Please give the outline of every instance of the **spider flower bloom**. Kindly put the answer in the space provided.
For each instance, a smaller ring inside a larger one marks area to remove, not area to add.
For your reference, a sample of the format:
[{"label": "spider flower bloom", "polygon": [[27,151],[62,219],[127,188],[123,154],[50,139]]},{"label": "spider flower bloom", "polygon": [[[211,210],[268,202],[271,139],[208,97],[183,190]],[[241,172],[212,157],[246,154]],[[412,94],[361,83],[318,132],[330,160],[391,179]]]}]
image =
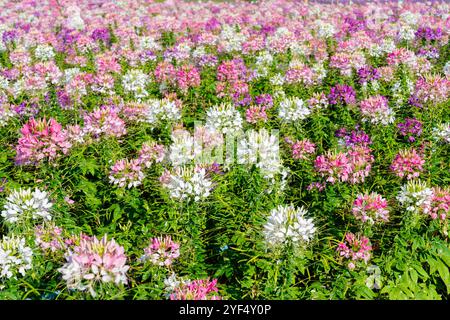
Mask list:
[{"label": "spider flower bloom", "polygon": [[357,262],[362,261],[367,264],[371,257],[371,252],[372,248],[369,242],[369,239],[363,236],[358,237],[352,233],[346,233],[345,237],[345,241],[338,244],[337,251],[339,254],[341,256],[351,260],[348,265],[349,269],[354,269]]},{"label": "spider flower bloom", "polygon": [[420,156],[414,148],[409,150],[400,150],[398,154],[395,157],[390,167],[393,172],[400,178],[406,177],[408,180],[419,177],[420,173],[423,171],[423,167],[425,160]]},{"label": "spider flower bloom", "polygon": [[436,75],[428,75],[418,79],[416,83],[414,88],[414,92],[412,96],[413,100],[418,101],[418,104],[422,104],[421,103],[433,105],[443,103],[447,101],[450,95],[450,79]]},{"label": "spider flower bloom", "polygon": [[223,104],[214,106],[207,111],[206,127],[215,130],[224,134],[234,134],[238,132],[242,127],[242,119],[240,114],[238,110],[231,104]]},{"label": "spider flower bloom", "polygon": [[181,119],[181,115],[182,105],[176,101],[173,101],[165,98],[161,100],[155,99],[149,100],[147,109],[145,112],[145,121],[150,124],[154,125],[162,121],[176,121]]},{"label": "spider flower bloom", "polygon": [[356,103],[356,93],[352,86],[338,84],[338,85],[335,86],[331,88],[330,93],[328,96],[329,103],[333,105],[339,104],[355,105]]},{"label": "spider flower bloom", "polygon": [[422,132],[422,123],[418,120],[414,118],[406,118],[405,121],[398,124],[397,127],[401,136],[408,137],[408,142],[414,142],[416,139],[416,137],[420,136]]},{"label": "spider flower bloom", "polygon": [[308,99],[308,107],[312,110],[318,110],[325,109],[328,105],[328,100],[325,94],[321,92],[322,93],[314,93],[310,99]]},{"label": "spider flower bloom", "polygon": [[365,223],[373,224],[379,222],[387,222],[389,218],[389,212],[387,209],[388,204],[386,199],[385,199],[380,195],[373,192],[369,194],[359,194],[353,204],[352,212],[355,217]]},{"label": "spider flower bloom", "polygon": [[122,85],[125,91],[132,94],[135,98],[140,99],[147,97],[149,94],[146,88],[147,85],[150,81],[150,76],[144,73],[138,69],[133,69],[135,70],[130,70],[123,76],[122,81]]},{"label": "spider flower bloom", "polygon": [[247,131],[247,136],[239,141],[237,148],[237,163],[249,166],[255,165],[260,171],[263,176],[268,179],[274,178],[274,176],[282,171],[282,162],[279,155],[279,145],[277,136],[269,133],[265,128],[258,131],[253,130]]},{"label": "spider flower bloom", "polygon": [[314,163],[315,169],[322,177],[326,177],[326,181],[333,184],[338,181],[343,182],[348,181],[351,173],[352,173],[352,165],[346,153],[342,152],[332,152],[328,151],[323,155],[317,157]]},{"label": "spider flower bloom", "polygon": [[386,97],[379,95],[373,96],[360,102],[360,111],[362,115],[362,119],[365,123],[367,121],[374,124],[380,124],[386,125],[393,122],[395,118],[392,109],[389,107],[387,98]]},{"label": "spider flower bloom", "polygon": [[1,216],[9,223],[14,223],[38,219],[51,220],[52,217],[49,211],[52,205],[48,198],[47,192],[41,191],[36,188],[33,192],[30,187],[29,189],[21,189],[14,191],[7,197],[4,209],[1,213]]},{"label": "spider flower bloom", "polygon": [[450,213],[450,190],[437,187],[432,188],[433,194],[431,201],[431,209],[429,213],[432,219],[436,219],[445,220],[449,217]]},{"label": "spider flower bloom", "polygon": [[111,183],[120,187],[125,187],[130,188],[135,187],[141,184],[145,176],[141,168],[141,162],[137,159],[130,160],[126,159],[121,159],[116,162],[111,168],[109,179]]},{"label": "spider flower bloom", "polygon": [[416,214],[421,213],[426,214],[430,214],[431,208],[431,203],[433,195],[433,190],[430,188],[423,182],[419,180],[411,180],[401,187],[401,190],[398,195],[397,198],[401,205],[406,208],[406,211],[411,212]]},{"label": "spider flower bloom", "polygon": [[264,227],[264,231],[263,232],[267,243],[272,246],[276,246],[285,244],[289,242],[293,243],[295,245],[301,245],[309,242],[315,236],[316,228],[311,218],[306,218],[305,216],[307,212],[303,207],[297,208],[293,206],[280,205],[272,210]]},{"label": "spider flower bloom", "polygon": [[112,108],[108,106],[103,106],[103,107],[94,109],[92,112],[84,116],[84,131],[88,134],[93,135],[94,139],[98,139],[102,136],[107,136],[119,137],[126,134],[125,122],[118,116],[116,111]]},{"label": "spider flower bloom", "polygon": [[65,249],[66,245],[62,236],[63,229],[52,224],[48,225],[37,225],[34,231],[35,239],[35,243],[41,250],[45,252],[49,251],[54,252]]},{"label": "spider flower bloom", "polygon": [[144,260],[150,260],[153,264],[161,266],[168,266],[172,264],[173,260],[179,257],[180,253],[179,249],[180,245],[172,240],[170,236],[161,237],[153,238],[150,245],[144,249],[144,254],[141,259]]},{"label": "spider flower bloom", "polygon": [[100,241],[95,237],[88,239],[82,238],[79,244],[66,254],[66,264],[62,267],[58,269],[66,283],[68,288],[83,291],[87,289],[94,298],[97,294],[95,290],[97,284],[106,283],[113,283],[117,285],[127,284],[127,278],[126,273],[129,268],[126,264],[127,257],[124,253],[124,248],[116,243],[114,239],[108,241],[106,234]]},{"label": "spider flower bloom", "polygon": [[433,128],[432,134],[434,141],[435,139],[438,143],[439,142],[450,144],[450,122],[448,123],[442,123],[437,125],[437,127]]},{"label": "spider flower bloom", "polygon": [[308,159],[308,156],[315,153],[315,147],[317,146],[308,139],[303,139],[305,140],[301,140],[294,142],[296,143],[291,143],[292,157],[297,160],[304,160]]},{"label": "spider flower bloom", "polygon": [[374,162],[374,158],[369,147],[363,146],[354,146],[349,149],[346,154],[348,158],[351,165],[351,170],[349,178],[349,182],[353,184],[358,183],[364,182],[365,179],[369,174],[371,170],[372,164]]},{"label": "spider flower bloom", "polygon": [[205,169],[198,167],[193,168],[187,167],[182,168],[178,166],[173,173],[167,171],[160,177],[160,181],[164,187],[168,190],[171,198],[188,201],[193,199],[196,202],[200,201],[208,197],[212,188],[212,182],[208,177]]},{"label": "spider flower bloom", "polygon": [[291,123],[300,120],[304,119],[310,115],[311,111],[301,98],[293,97],[291,98],[286,98],[281,101],[279,107],[279,113],[278,115],[280,119],[287,123]]},{"label": "spider flower bloom", "polygon": [[260,121],[266,122],[268,118],[267,119],[266,108],[263,106],[250,106],[246,111],[246,121],[253,124],[259,123],[257,122]]},{"label": "spider flower bloom", "polygon": [[165,150],[164,145],[158,144],[154,142],[144,142],[139,152],[139,155],[138,159],[139,163],[143,165],[147,168],[148,168],[154,163],[159,163],[163,161],[165,156]]},{"label": "spider flower bloom", "polygon": [[26,276],[26,271],[32,269],[32,258],[33,254],[32,249],[25,244],[25,238],[19,238],[13,235],[12,237],[4,236],[0,242],[0,278],[10,278],[15,277],[19,274]]},{"label": "spider flower bloom", "polygon": [[27,164],[37,164],[45,159],[49,160],[53,160],[62,154],[67,154],[67,153],[71,146],[70,142],[67,140],[67,136],[58,122],[51,118],[48,122],[45,118],[41,120],[30,119],[21,129],[21,136],[18,141],[18,144],[16,148],[16,163],[20,165]]},{"label": "spider flower bloom", "polygon": [[196,280],[190,281],[186,283],[181,283],[170,296],[170,300],[221,300],[220,296],[214,294],[218,292],[217,283],[217,279],[212,280],[206,279],[205,280],[201,279],[202,280]]}]

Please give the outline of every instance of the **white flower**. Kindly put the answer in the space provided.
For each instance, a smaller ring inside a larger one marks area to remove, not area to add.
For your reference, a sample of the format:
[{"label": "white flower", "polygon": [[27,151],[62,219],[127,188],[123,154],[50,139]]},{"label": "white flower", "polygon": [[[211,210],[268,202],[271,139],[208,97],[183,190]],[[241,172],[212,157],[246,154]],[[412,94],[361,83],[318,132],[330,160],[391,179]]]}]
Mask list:
[{"label": "white flower", "polygon": [[12,237],[4,236],[0,243],[0,277],[5,278],[3,277],[10,278],[15,276],[19,273],[24,277],[27,269],[28,270],[32,268],[32,258],[33,254],[30,247],[25,246],[25,238],[19,238],[13,235]]},{"label": "white flower", "polygon": [[178,121],[181,117],[181,108],[176,105],[176,103],[167,99],[157,100],[159,99],[153,99],[148,101],[148,107],[145,113],[146,118],[146,122],[152,124],[156,124],[161,121]]},{"label": "white flower", "polygon": [[276,74],[269,80],[272,85],[277,86],[281,86],[283,85],[285,81],[284,77],[280,74]]},{"label": "white flower", "polygon": [[8,105],[0,105],[0,127],[7,125],[8,121],[15,115],[13,111],[11,110],[10,109]]},{"label": "white flower", "polygon": [[443,73],[445,74],[447,78],[450,78],[450,61],[447,61],[443,69]]},{"label": "white flower", "polygon": [[333,24],[327,23],[321,20],[316,20],[315,22],[317,30],[317,35],[321,38],[328,38],[333,37],[333,36],[336,32],[336,30]]},{"label": "white flower", "polygon": [[47,192],[41,191],[36,188],[34,192],[30,189],[20,189],[17,191],[13,191],[7,198],[1,216],[9,223],[14,223],[25,220],[32,219],[38,219],[51,220],[52,217],[49,211],[52,205],[48,198]]},{"label": "white flower", "polygon": [[188,163],[195,159],[194,141],[194,137],[192,137],[190,133],[186,130],[175,130],[172,134],[172,143],[170,147],[170,153],[169,158],[173,166],[179,166]]},{"label": "white flower", "polygon": [[132,93],[137,99],[143,98],[148,96],[148,93],[145,88],[150,81],[150,76],[144,73],[138,69],[134,69],[128,71],[123,77],[122,82],[123,88],[124,86],[125,91]]},{"label": "white flower", "polygon": [[139,44],[141,49],[144,50],[158,51],[162,49],[161,45],[152,37],[148,36],[143,36],[145,37],[141,37],[140,40]]},{"label": "white flower", "polygon": [[35,50],[35,55],[36,59],[43,61],[47,61],[53,59],[53,58],[55,55],[53,47],[46,45],[41,44],[37,46]]},{"label": "white flower", "polygon": [[220,36],[220,42],[223,47],[225,51],[225,52],[240,51],[242,50],[242,45],[246,40],[246,36],[241,33],[239,33],[235,30],[234,26],[232,26],[225,24],[222,29]]},{"label": "white flower", "polygon": [[279,154],[279,143],[277,135],[269,135],[268,131],[262,128],[260,131],[250,130],[247,134],[246,138],[240,140],[237,147],[237,164],[255,165],[258,168],[265,178],[273,179],[276,174],[280,173],[283,168]]},{"label": "white flower", "polygon": [[279,118],[288,123],[291,123],[296,121],[305,119],[311,112],[311,111],[302,99],[296,97],[287,98],[283,99],[280,103],[279,110]]},{"label": "white flower", "polygon": [[402,186],[397,198],[401,205],[406,208],[407,211],[414,213],[422,213],[426,214],[430,211],[431,205],[431,201],[433,194],[432,188],[427,187],[427,185],[419,180],[411,180],[406,184]]},{"label": "white flower", "polygon": [[81,16],[81,11],[79,7],[75,5],[76,6],[69,6],[66,11],[67,18],[66,21],[66,26],[71,29],[82,30],[86,27],[84,21]]},{"label": "white flower", "polygon": [[234,134],[241,130],[242,126],[242,118],[238,110],[231,104],[222,104],[218,106],[214,106],[207,111],[206,127],[212,130],[217,131],[225,135],[228,134]]},{"label": "white flower", "polygon": [[266,241],[270,245],[274,246],[284,244],[290,241],[296,245],[307,243],[313,238],[316,231],[312,218],[305,218],[306,211],[303,207],[297,208],[293,206],[279,205],[278,207],[272,210],[264,227],[264,233]]},{"label": "white flower", "polygon": [[162,182],[164,187],[168,189],[170,196],[175,199],[184,200],[193,200],[197,202],[206,198],[210,195],[210,191],[212,187],[212,181],[207,177],[205,168],[191,168],[185,167],[183,168],[177,167],[173,173],[167,172],[165,174],[166,176]]},{"label": "white flower", "polygon": [[432,135],[434,139],[434,140],[443,142],[444,143],[450,144],[450,122],[448,123],[442,123],[437,126],[438,127],[433,128]]}]

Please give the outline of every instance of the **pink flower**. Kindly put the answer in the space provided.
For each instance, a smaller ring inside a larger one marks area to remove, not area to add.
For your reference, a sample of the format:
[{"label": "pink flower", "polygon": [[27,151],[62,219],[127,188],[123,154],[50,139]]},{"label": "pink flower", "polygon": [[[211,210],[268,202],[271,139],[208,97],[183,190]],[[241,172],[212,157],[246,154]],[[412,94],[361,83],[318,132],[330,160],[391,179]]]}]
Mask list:
[{"label": "pink flower", "polygon": [[386,200],[380,195],[376,193],[372,192],[371,194],[359,194],[353,204],[352,212],[355,217],[363,222],[367,222],[371,224],[382,221],[387,222],[389,218],[389,212],[387,209],[388,204]]},{"label": "pink flower", "polygon": [[139,150],[139,155],[138,159],[139,163],[145,165],[145,167],[149,168],[153,163],[158,163],[162,162],[165,156],[165,152],[164,145],[157,144],[154,142],[145,142],[142,146],[140,152]]},{"label": "pink flower", "polygon": [[304,139],[304,140],[297,141],[294,143],[290,143],[291,145],[292,155],[293,159],[300,160],[304,160],[308,159],[308,155],[314,154],[316,145],[313,143],[308,139]]},{"label": "pink flower", "polygon": [[109,176],[110,183],[117,185],[120,187],[125,187],[130,188],[135,187],[141,184],[145,176],[141,168],[141,163],[139,159],[127,160],[129,159],[121,159],[116,162],[111,168]]},{"label": "pink flower", "polygon": [[165,236],[151,239],[151,243],[148,247],[144,249],[144,254],[141,259],[144,260],[150,260],[153,264],[161,266],[168,266],[172,264],[174,259],[178,258],[180,255],[179,247],[180,247],[178,243],[173,242],[170,236]]},{"label": "pink flower", "polygon": [[423,167],[425,160],[420,156],[414,148],[409,150],[400,150],[398,154],[395,157],[390,167],[391,169],[397,176],[402,178],[405,177],[409,180],[415,178],[419,177],[420,173],[423,171]]},{"label": "pink flower", "polygon": [[267,120],[266,108],[263,106],[250,106],[246,111],[246,121],[254,124],[260,121],[266,122]]},{"label": "pink flower", "polygon": [[170,300],[221,300],[221,297],[213,294],[218,292],[217,283],[217,279],[211,280],[207,279],[205,280],[195,280],[191,281],[186,284],[183,284],[179,287],[175,289],[175,292],[170,295]]},{"label": "pink flower", "polygon": [[338,181],[343,182],[348,181],[349,178],[352,171],[352,165],[349,159],[345,153],[341,152],[333,152],[328,151],[325,155],[321,155],[317,157],[314,163],[315,169],[322,177],[326,177],[326,181],[333,184]]},{"label": "pink flower", "polygon": [[431,201],[431,209],[429,213],[432,219],[436,219],[445,220],[450,216],[450,190],[444,189],[437,187],[433,187],[433,195]]},{"label": "pink flower", "polygon": [[61,125],[56,120],[52,118],[48,121],[45,118],[41,120],[30,119],[22,128],[21,131],[22,135],[19,139],[16,149],[16,164],[36,164],[44,160],[54,160],[62,154],[67,154],[68,150],[70,149],[71,145],[67,138],[67,134],[63,131]]},{"label": "pink flower", "polygon": [[369,243],[369,239],[363,236],[359,237],[356,236],[352,233],[345,233],[345,242],[340,242],[337,247],[337,251],[340,256],[350,260],[348,267],[351,269],[355,268],[355,263],[361,261],[366,263],[370,260],[372,247]]},{"label": "pink flower", "polygon": [[119,137],[126,134],[125,122],[119,117],[117,113],[112,107],[108,106],[103,106],[103,107],[95,109],[90,113],[84,116],[84,132],[94,136],[94,138],[99,139],[102,135],[106,136],[110,136]]}]

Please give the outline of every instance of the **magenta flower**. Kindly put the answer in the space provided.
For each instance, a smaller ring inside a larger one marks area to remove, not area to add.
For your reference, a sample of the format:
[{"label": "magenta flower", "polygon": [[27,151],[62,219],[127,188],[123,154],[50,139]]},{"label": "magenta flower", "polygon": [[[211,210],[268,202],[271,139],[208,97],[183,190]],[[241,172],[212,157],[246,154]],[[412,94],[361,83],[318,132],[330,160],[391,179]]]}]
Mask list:
[{"label": "magenta flower", "polygon": [[315,169],[322,177],[326,177],[326,181],[333,184],[339,181],[342,182],[348,181],[349,178],[352,171],[352,165],[346,153],[342,152],[331,152],[329,151],[325,154],[317,157],[314,163]]},{"label": "magenta flower", "polygon": [[360,220],[364,223],[372,224],[378,222],[387,222],[389,218],[389,212],[387,209],[388,204],[386,199],[385,199],[380,195],[373,192],[369,194],[359,194],[353,204],[352,212],[355,217]]},{"label": "magenta flower", "polygon": [[170,295],[170,300],[221,300],[221,297],[214,294],[218,292],[217,283],[217,279],[211,280],[207,279],[205,280],[194,280],[189,282],[185,284],[181,284],[179,287],[175,288],[175,292]]},{"label": "magenta flower", "polygon": [[47,121],[45,118],[40,120],[31,119],[22,127],[21,132],[22,135],[19,139],[16,149],[16,163],[20,165],[27,164],[37,164],[44,160],[53,160],[62,155],[67,153],[71,146],[66,134],[62,129],[61,125],[57,121],[52,118]]},{"label": "magenta flower", "polygon": [[408,180],[419,177],[420,174],[423,170],[423,166],[425,163],[425,161],[420,154],[419,155],[415,149],[408,150],[400,150],[398,154],[395,157],[390,167],[393,172],[399,177],[402,178],[406,177]]},{"label": "magenta flower", "polygon": [[305,140],[301,140],[294,142],[296,143],[291,143],[292,157],[297,160],[304,160],[308,159],[308,155],[314,154],[316,145],[313,143],[308,139],[303,139]]},{"label": "magenta flower", "polygon": [[369,239],[363,236],[358,237],[352,233],[345,233],[345,241],[338,244],[337,251],[340,256],[350,260],[348,266],[350,270],[355,268],[357,263],[361,261],[367,264],[371,257],[371,252],[372,248],[370,244]]},{"label": "magenta flower", "polygon": [[450,215],[450,192],[449,190],[437,187],[433,187],[433,195],[431,199],[431,209],[429,213],[432,219],[439,219],[445,221]]}]

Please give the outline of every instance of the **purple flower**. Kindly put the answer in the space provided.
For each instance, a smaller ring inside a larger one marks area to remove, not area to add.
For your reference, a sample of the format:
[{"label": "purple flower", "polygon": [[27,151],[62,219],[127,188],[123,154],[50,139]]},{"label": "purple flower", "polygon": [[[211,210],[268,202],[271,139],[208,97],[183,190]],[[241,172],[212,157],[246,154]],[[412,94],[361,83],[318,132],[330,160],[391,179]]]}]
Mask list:
[{"label": "purple flower", "polygon": [[377,69],[372,67],[373,66],[365,66],[367,67],[363,67],[358,70],[359,83],[362,84],[370,81],[375,80],[380,78],[380,76]]},{"label": "purple flower", "polygon": [[344,103],[348,105],[351,105],[356,103],[356,93],[353,87],[346,85],[339,84],[331,88],[330,93],[328,96],[329,102],[331,104],[336,105],[334,104]]},{"label": "purple flower", "polygon": [[98,28],[100,29],[96,29],[92,32],[91,37],[94,40],[101,40],[106,43],[108,43],[110,39],[110,34],[108,29],[106,28]]},{"label": "purple flower", "polygon": [[416,139],[415,135],[416,137],[420,136],[422,132],[422,123],[418,120],[414,118],[406,118],[404,122],[398,124],[397,127],[399,130],[400,135],[407,137],[410,142],[414,142]]}]

